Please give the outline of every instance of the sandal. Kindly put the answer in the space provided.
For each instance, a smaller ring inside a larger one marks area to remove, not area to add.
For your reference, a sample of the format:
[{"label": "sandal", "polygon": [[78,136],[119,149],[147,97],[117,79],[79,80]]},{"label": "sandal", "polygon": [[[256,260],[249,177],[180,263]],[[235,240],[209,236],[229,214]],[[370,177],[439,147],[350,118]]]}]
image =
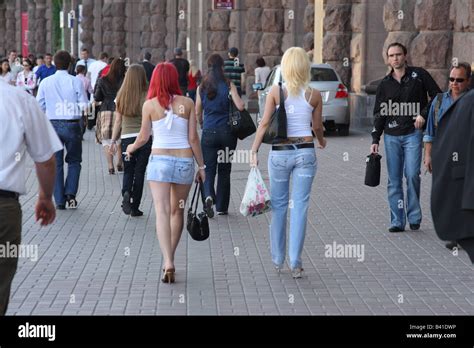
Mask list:
[{"label": "sandal", "polygon": [[163,278],[162,279],[161,278],[162,282],[170,284],[175,282],[175,270],[174,268],[170,268],[172,269],[164,270]]},{"label": "sandal", "polygon": [[109,168],[109,173],[110,175],[114,175],[115,173],[115,169],[113,168]]},{"label": "sandal", "polygon": [[119,172],[123,172],[124,170],[124,168],[122,164],[118,164],[117,167],[117,171]]}]

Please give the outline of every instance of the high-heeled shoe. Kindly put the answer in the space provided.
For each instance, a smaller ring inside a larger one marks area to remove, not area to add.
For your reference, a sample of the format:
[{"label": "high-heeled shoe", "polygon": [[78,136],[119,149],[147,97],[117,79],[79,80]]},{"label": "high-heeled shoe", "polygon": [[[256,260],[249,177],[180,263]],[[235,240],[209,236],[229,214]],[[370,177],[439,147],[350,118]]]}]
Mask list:
[{"label": "high-heeled shoe", "polygon": [[162,281],[162,282],[170,284],[175,282],[175,270],[174,268],[170,268],[172,269],[164,270]]}]

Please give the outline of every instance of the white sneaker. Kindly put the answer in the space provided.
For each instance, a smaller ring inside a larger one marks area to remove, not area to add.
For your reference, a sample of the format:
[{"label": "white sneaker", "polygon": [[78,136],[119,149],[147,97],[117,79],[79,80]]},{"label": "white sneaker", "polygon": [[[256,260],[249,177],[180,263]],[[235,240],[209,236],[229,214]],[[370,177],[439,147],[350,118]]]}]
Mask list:
[{"label": "white sneaker", "polygon": [[304,269],[302,268],[296,268],[292,270],[292,275],[294,279],[299,279],[303,277],[303,273]]}]

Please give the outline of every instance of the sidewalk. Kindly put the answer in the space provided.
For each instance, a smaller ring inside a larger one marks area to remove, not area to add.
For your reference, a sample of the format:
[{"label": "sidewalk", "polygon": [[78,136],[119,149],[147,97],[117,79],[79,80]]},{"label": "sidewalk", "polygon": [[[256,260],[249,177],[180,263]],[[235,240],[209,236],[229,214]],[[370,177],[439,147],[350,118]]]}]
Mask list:
[{"label": "sidewalk", "polygon": [[[420,231],[397,234],[388,233],[389,213],[386,194],[386,168],[382,168],[382,185],[376,188],[364,187],[365,160],[370,144],[370,134],[354,132],[348,137],[329,136],[327,150],[318,150],[318,172],[313,187],[303,259],[305,278],[293,280],[288,268],[280,275],[274,271],[269,252],[268,227],[271,214],[247,219],[240,215],[239,209],[249,170],[248,164],[235,164],[232,174],[232,192],[229,216],[219,216],[210,220],[211,238],[204,242],[195,242],[184,232],[176,255],[177,283],[170,285],[161,283],[161,255],[155,232],[155,219],[149,188],[145,189],[142,209],[146,216],[139,218],[126,217],[121,211],[121,175],[109,176],[101,147],[94,144],[93,132],[86,132],[83,153],[83,165],[77,211],[58,211],[56,222],[48,228],[41,228],[33,222],[37,187],[33,164],[29,161],[28,196],[22,197],[23,211],[23,244],[39,245],[39,259],[35,262],[21,258],[14,282],[8,315],[216,315],[474,315],[474,271],[464,250],[455,257],[437,237],[433,228],[429,206],[431,178],[423,175],[421,199],[424,217]],[[334,244],[355,244],[364,248],[363,259],[326,257],[328,248]],[[261,150],[260,166],[264,179],[268,178],[266,163],[269,147],[264,145]],[[239,149],[250,149],[252,139],[239,143]]]}]

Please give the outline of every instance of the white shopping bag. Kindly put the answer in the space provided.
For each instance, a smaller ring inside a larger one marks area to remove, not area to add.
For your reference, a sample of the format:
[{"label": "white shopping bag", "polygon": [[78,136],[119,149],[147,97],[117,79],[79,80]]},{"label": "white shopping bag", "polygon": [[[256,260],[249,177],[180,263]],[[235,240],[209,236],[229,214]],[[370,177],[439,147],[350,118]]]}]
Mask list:
[{"label": "white shopping bag", "polygon": [[256,216],[267,212],[271,210],[271,204],[269,191],[267,189],[260,172],[257,167],[253,167],[250,172],[246,186],[245,192],[240,207],[240,211],[243,216]]}]

